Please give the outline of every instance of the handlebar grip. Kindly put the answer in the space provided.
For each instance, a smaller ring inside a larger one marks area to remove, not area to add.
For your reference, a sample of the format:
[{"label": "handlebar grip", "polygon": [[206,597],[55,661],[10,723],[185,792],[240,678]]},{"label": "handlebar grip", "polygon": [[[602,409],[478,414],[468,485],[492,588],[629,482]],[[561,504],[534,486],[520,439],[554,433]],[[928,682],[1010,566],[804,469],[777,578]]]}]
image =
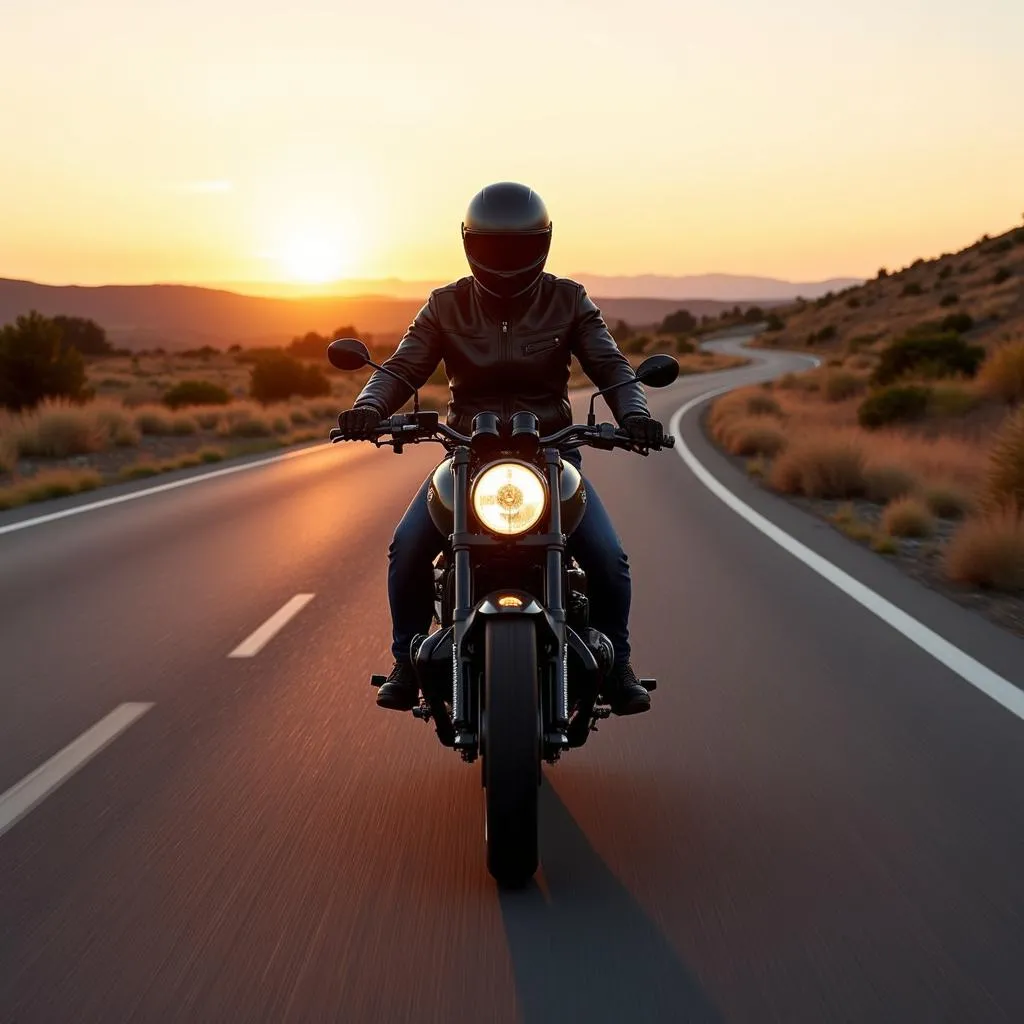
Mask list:
[{"label": "handlebar grip", "polygon": [[665,435],[662,445],[663,448],[673,448],[675,444],[675,437],[671,435]]}]

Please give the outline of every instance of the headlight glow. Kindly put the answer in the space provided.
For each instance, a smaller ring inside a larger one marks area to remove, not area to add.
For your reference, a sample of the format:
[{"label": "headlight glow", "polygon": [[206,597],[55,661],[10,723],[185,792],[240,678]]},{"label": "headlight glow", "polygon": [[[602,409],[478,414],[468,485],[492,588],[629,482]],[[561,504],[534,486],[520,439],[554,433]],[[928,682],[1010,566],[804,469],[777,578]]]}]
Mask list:
[{"label": "headlight glow", "polygon": [[540,474],[526,464],[513,462],[497,462],[487,467],[477,476],[472,489],[472,506],[479,521],[489,531],[502,536],[515,536],[526,532],[536,525],[544,513],[547,502],[547,487]]}]

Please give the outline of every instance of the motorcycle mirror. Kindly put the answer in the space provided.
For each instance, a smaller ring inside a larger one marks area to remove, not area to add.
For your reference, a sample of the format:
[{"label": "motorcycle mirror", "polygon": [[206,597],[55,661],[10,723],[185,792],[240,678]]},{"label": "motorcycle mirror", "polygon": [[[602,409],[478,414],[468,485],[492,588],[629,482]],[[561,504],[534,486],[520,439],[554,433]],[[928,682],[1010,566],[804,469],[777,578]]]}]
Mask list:
[{"label": "motorcycle mirror", "polygon": [[649,356],[635,370],[636,377],[649,387],[658,388],[669,386],[677,379],[680,370],[678,362],[673,356],[661,353]]},{"label": "motorcycle mirror", "polygon": [[368,364],[370,360],[369,352],[364,344],[357,339],[345,338],[340,338],[331,342],[327,350],[328,359],[333,366],[340,370],[347,371],[357,370]]}]

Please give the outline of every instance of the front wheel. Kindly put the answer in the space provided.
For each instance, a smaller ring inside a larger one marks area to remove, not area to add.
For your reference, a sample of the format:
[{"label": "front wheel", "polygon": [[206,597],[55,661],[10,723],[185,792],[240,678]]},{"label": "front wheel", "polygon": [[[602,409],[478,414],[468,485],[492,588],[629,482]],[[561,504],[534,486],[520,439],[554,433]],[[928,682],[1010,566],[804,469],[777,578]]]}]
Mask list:
[{"label": "front wheel", "polygon": [[540,721],[535,626],[530,620],[523,618],[500,618],[487,622],[484,694],[485,731],[483,757],[486,811],[487,868],[500,886],[514,887],[526,884],[538,867],[538,789],[540,781]]}]

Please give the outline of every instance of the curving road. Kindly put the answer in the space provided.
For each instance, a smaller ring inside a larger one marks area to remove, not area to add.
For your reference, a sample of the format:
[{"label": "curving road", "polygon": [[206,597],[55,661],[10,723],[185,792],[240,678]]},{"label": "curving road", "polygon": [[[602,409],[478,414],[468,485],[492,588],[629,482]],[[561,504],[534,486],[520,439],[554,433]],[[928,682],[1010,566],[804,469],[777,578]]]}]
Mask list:
[{"label": "curving road", "polygon": [[[542,795],[542,876],[527,892],[499,896],[483,868],[480,775],[440,748],[422,723],[374,708],[367,676],[386,667],[385,553],[392,525],[435,454],[425,446],[399,458],[361,446],[335,446],[22,529],[7,529],[41,511],[0,515],[0,1019],[5,1022],[168,1021],[1018,1021],[1024,1019],[1024,721],[741,519],[671,451],[649,459],[588,452],[585,463],[620,528],[635,571],[634,634],[638,668],[661,679],[652,715],[606,723],[592,743],[548,772]],[[686,445],[723,485],[794,538],[1014,685],[1024,687],[1024,644],[915,583],[818,522],[757,489],[707,448],[693,412],[681,420]],[[663,417],[710,388],[780,374],[801,358],[764,353],[753,366],[715,377],[688,378],[650,398]],[[286,605],[293,616],[276,631],[257,629]]]}]

